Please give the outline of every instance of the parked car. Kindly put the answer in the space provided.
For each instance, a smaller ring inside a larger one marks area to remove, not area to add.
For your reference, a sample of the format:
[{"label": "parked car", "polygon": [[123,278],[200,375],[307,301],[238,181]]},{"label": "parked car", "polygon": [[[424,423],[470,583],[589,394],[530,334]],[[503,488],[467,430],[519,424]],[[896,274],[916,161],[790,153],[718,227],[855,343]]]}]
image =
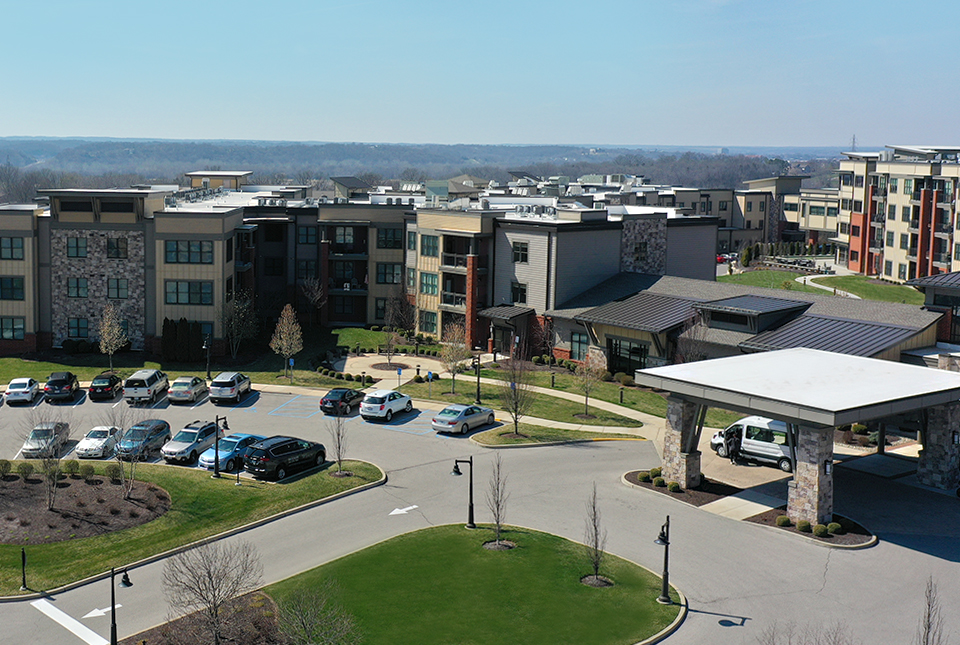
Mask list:
[{"label": "parked car", "polygon": [[243,461],[245,470],[259,478],[274,478],[280,481],[293,471],[322,465],[326,460],[326,452],[323,444],[308,441],[284,436],[274,436],[253,445]]},{"label": "parked car", "polygon": [[41,422],[35,426],[21,448],[21,456],[26,459],[53,457],[59,455],[67,441],[70,433],[69,424],[64,422]]},{"label": "parked car", "polygon": [[721,457],[729,457],[724,437],[729,432],[739,439],[740,447],[740,458],[774,464],[785,472],[792,472],[792,463],[787,438],[787,428],[784,422],[757,416],[751,416],[740,419],[726,429],[716,432],[711,439],[710,446]]},{"label": "parked car", "polygon": [[104,399],[111,400],[115,398],[117,394],[122,392],[122,381],[118,375],[114,373],[104,373],[95,377],[88,389],[88,398],[92,400]]},{"label": "parked car", "polygon": [[115,426],[107,426],[106,425],[93,427],[77,445],[74,451],[79,458],[106,458],[112,455],[116,445],[120,430]]},{"label": "parked car", "polygon": [[719,264],[725,263],[729,260],[728,259],[725,254],[718,254],[716,257],[716,262]]},{"label": "parked car", "polygon": [[173,438],[162,446],[161,455],[166,462],[192,463],[196,461],[199,455],[213,444],[217,435],[222,436],[222,431],[215,422],[196,420],[183,428]]},{"label": "parked car", "polygon": [[329,391],[321,400],[320,407],[323,412],[329,414],[340,414],[349,415],[354,408],[358,408],[364,399],[364,394],[357,390],[346,388],[336,388]]},{"label": "parked car", "polygon": [[171,433],[169,424],[163,420],[155,419],[150,419],[138,423],[130,427],[120,438],[117,445],[117,454],[119,458],[127,460],[139,460],[147,458],[151,452],[158,451],[170,439]]},{"label": "parked car", "polygon": [[31,378],[17,378],[10,381],[8,386],[4,395],[4,399],[8,404],[17,403],[33,403],[40,394],[40,383]]},{"label": "parked car", "polygon": [[61,400],[74,400],[76,393],[79,389],[79,382],[76,376],[71,372],[55,372],[50,375],[44,387],[44,393],[46,401]]},{"label": "parked car", "polygon": [[243,394],[252,390],[252,386],[250,378],[241,373],[231,372],[224,372],[217,375],[212,382],[209,391],[209,397],[212,402],[217,403],[228,400],[236,403],[240,402]]},{"label": "parked car", "polygon": [[213,471],[217,452],[219,453],[219,469],[225,471],[232,471],[235,467],[242,466],[244,458],[248,453],[253,445],[266,439],[266,436],[251,434],[234,433],[220,439],[217,449],[211,447],[201,454],[198,461],[199,466]]},{"label": "parked car", "polygon": [[473,429],[481,426],[493,424],[495,420],[493,410],[489,408],[475,405],[452,404],[440,411],[432,420],[432,428],[439,432],[457,432],[464,434]]},{"label": "parked car", "polygon": [[168,400],[172,403],[178,403],[185,402],[194,403],[207,393],[208,387],[205,380],[195,376],[180,376],[171,383],[168,392]]},{"label": "parked car", "polygon": [[392,420],[393,416],[401,411],[408,412],[412,411],[412,401],[409,396],[392,390],[377,390],[365,396],[360,407],[360,415],[367,420],[375,418],[382,419],[388,422]]},{"label": "parked car", "polygon": [[143,369],[136,372],[123,383],[123,396],[128,403],[147,402],[153,403],[168,387],[168,379],[165,373],[155,369]]}]

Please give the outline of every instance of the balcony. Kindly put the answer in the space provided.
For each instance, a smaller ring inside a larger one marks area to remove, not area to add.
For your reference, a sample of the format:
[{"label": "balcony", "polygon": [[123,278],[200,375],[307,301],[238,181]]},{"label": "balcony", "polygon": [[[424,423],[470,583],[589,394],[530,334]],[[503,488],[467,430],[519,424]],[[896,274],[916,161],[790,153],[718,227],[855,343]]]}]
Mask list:
[{"label": "balcony", "polygon": [[[441,254],[440,267],[446,270],[457,269],[461,269],[465,270],[467,266],[467,254],[445,252]],[[479,254],[477,265],[479,269],[486,269],[487,265],[487,257]]]},{"label": "balcony", "polygon": [[876,200],[885,197],[887,194],[887,187],[872,186],[873,190],[872,194],[872,198]]},{"label": "balcony", "polygon": [[951,263],[951,258],[949,253],[933,253],[933,264],[944,267],[949,268]]},{"label": "balcony", "polygon": [[952,234],[953,230],[952,225],[948,222],[937,222],[934,226],[934,234],[940,237],[948,237]]},{"label": "balcony", "polygon": [[914,190],[911,195],[910,199],[911,203],[920,204],[922,196],[922,190]]},{"label": "balcony", "polygon": [[917,219],[911,219],[908,224],[908,230],[913,233],[919,233],[919,227],[920,221],[917,217]]},{"label": "balcony", "polygon": [[458,309],[465,309],[466,305],[467,294],[463,293],[449,292],[445,291],[441,293],[441,304],[450,307]]},{"label": "balcony", "polygon": [[951,208],[954,204],[954,198],[951,192],[946,194],[938,192],[938,195],[936,201],[938,205],[942,208]]},{"label": "balcony", "polygon": [[907,250],[906,256],[908,260],[916,261],[917,257],[918,247],[916,246],[910,246]]},{"label": "balcony", "polygon": [[883,247],[884,241],[881,239],[870,239],[868,244],[869,250],[873,253],[879,254],[883,253]]},{"label": "balcony", "polygon": [[366,256],[368,252],[366,244],[360,244],[356,243],[352,244],[340,243],[334,243],[330,245],[330,252],[332,255],[343,256]]}]

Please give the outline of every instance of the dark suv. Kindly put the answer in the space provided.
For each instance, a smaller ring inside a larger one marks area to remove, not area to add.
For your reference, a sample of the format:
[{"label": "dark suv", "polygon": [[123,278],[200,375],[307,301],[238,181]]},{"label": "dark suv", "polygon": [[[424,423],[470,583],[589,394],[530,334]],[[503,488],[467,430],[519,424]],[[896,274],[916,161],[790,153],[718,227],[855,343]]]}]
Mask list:
[{"label": "dark suv", "polygon": [[291,437],[275,436],[252,445],[244,459],[244,467],[246,471],[259,478],[274,478],[282,481],[291,471],[319,466],[326,461],[325,447],[321,444]]},{"label": "dark suv", "polygon": [[130,427],[127,431],[123,433],[116,448],[118,457],[123,460],[132,461],[138,461],[148,458],[151,452],[160,450],[165,443],[170,440],[171,432],[169,424],[165,421],[157,419],[150,419],[138,423]]},{"label": "dark suv", "polygon": [[349,415],[353,409],[358,408],[364,397],[364,393],[359,391],[347,388],[335,388],[327,393],[321,400],[320,407],[323,412],[329,414],[340,414]]},{"label": "dark suv", "polygon": [[44,387],[44,393],[46,401],[59,400],[73,400],[77,391],[79,390],[79,383],[77,377],[71,372],[57,372],[50,375]]}]

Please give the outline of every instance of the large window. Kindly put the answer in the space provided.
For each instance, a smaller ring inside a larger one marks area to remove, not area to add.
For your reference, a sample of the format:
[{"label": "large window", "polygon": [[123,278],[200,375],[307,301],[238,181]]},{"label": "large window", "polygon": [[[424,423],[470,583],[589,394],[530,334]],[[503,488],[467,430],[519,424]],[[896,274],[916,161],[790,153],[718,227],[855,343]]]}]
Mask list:
[{"label": "large window", "polygon": [[886,234],[886,247],[894,247],[895,243],[895,231],[888,231]]},{"label": "large window", "polygon": [[7,259],[22,260],[24,257],[23,237],[0,237],[0,259]]},{"label": "large window", "polygon": [[890,193],[898,193],[898,178],[890,178],[888,182],[888,189]]},{"label": "large window", "polygon": [[385,319],[386,313],[386,308],[387,298],[375,298],[375,319],[380,320]]},{"label": "large window", "polygon": [[128,299],[128,279],[110,278],[108,281],[108,299]]},{"label": "large window", "polygon": [[68,338],[87,338],[89,334],[88,331],[88,319],[84,318],[68,318]]},{"label": "large window", "polygon": [[317,260],[297,260],[297,278],[301,280],[318,277],[317,272]]},{"label": "large window", "polygon": [[0,300],[24,300],[24,277],[5,277],[0,279]]},{"label": "large window", "polygon": [[402,284],[402,276],[403,266],[398,263],[377,263],[377,284]]},{"label": "large window", "polygon": [[586,333],[576,332],[571,332],[571,359],[581,361],[586,357],[589,344],[589,338]]},{"label": "large window", "polygon": [[825,206],[817,206],[811,205],[809,208],[809,216],[825,216]]},{"label": "large window", "polygon": [[838,215],[838,208],[836,207],[827,207],[827,216],[830,217],[837,217]]},{"label": "large window", "polygon": [[907,280],[907,265],[902,263],[898,263],[898,279],[903,280]]},{"label": "large window", "polygon": [[421,309],[419,323],[420,331],[424,333],[436,333],[437,329],[437,312],[423,311]]},{"label": "large window", "polygon": [[439,240],[438,236],[422,235],[421,238],[421,255],[437,257],[439,253]]},{"label": "large window", "polygon": [[398,249],[402,248],[402,229],[398,228],[381,228],[377,230],[377,248],[384,249]]},{"label": "large window", "polygon": [[609,371],[614,372],[622,372],[633,376],[634,370],[647,368],[648,344],[616,338],[607,338]]},{"label": "large window", "polygon": [[68,278],[67,283],[68,297],[73,298],[88,298],[88,283],[87,278]]},{"label": "large window", "polygon": [[298,244],[317,244],[317,226],[298,226]]},{"label": "large window", "polygon": [[513,263],[528,263],[528,242],[513,242],[512,246],[513,256]]},{"label": "large window", "polygon": [[354,314],[354,297],[335,296],[333,299],[333,308],[335,314],[345,315]]},{"label": "large window", "polygon": [[353,227],[336,226],[335,229],[335,242],[338,244],[353,244],[354,240],[354,231]]},{"label": "large window", "polygon": [[167,281],[165,284],[165,304],[196,305],[213,305],[213,282],[201,281]]},{"label": "large window", "polygon": [[900,234],[900,248],[905,250],[909,248],[909,234]]},{"label": "large window", "polygon": [[107,238],[107,258],[124,259],[128,257],[128,246],[126,238]]},{"label": "large window", "polygon": [[407,286],[408,290],[412,291],[416,289],[416,277],[417,273],[415,268],[407,268]]},{"label": "large window", "polygon": [[438,275],[429,273],[421,273],[420,282],[420,292],[429,295],[437,295],[438,291]]},{"label": "large window", "polygon": [[407,249],[415,252],[417,248],[417,233],[414,231],[408,231],[407,236]]},{"label": "large window", "polygon": [[67,257],[74,258],[87,257],[87,238],[83,237],[72,237],[67,239]]},{"label": "large window", "polygon": [[213,264],[213,245],[212,241],[203,241],[167,240],[165,243],[165,259],[166,263],[177,264]]},{"label": "large window", "polygon": [[893,262],[887,259],[884,263],[884,275],[889,276],[887,277],[892,277],[893,267]]},{"label": "large window", "polygon": [[907,195],[911,195],[913,191],[913,178],[905,178],[904,181],[904,186],[903,193]]},{"label": "large window", "polygon": [[511,299],[514,304],[526,304],[527,300],[527,285],[515,282],[511,283]]},{"label": "large window", "polygon": [[0,337],[4,340],[20,340],[24,339],[25,319],[17,317],[4,317],[0,319]]}]

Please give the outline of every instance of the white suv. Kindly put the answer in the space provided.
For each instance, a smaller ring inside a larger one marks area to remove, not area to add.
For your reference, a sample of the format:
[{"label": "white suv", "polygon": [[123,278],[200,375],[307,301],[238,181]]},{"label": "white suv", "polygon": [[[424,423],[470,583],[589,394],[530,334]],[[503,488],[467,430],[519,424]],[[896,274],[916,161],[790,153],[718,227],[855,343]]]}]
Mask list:
[{"label": "white suv", "polygon": [[360,407],[360,414],[363,419],[383,419],[388,422],[392,420],[394,414],[411,411],[413,407],[411,398],[405,394],[390,390],[377,390],[365,396]]},{"label": "white suv", "polygon": [[252,388],[250,378],[242,374],[233,372],[224,372],[216,376],[211,383],[209,390],[209,399],[216,404],[222,401],[229,400],[239,403],[242,397],[245,392],[250,392]]}]

